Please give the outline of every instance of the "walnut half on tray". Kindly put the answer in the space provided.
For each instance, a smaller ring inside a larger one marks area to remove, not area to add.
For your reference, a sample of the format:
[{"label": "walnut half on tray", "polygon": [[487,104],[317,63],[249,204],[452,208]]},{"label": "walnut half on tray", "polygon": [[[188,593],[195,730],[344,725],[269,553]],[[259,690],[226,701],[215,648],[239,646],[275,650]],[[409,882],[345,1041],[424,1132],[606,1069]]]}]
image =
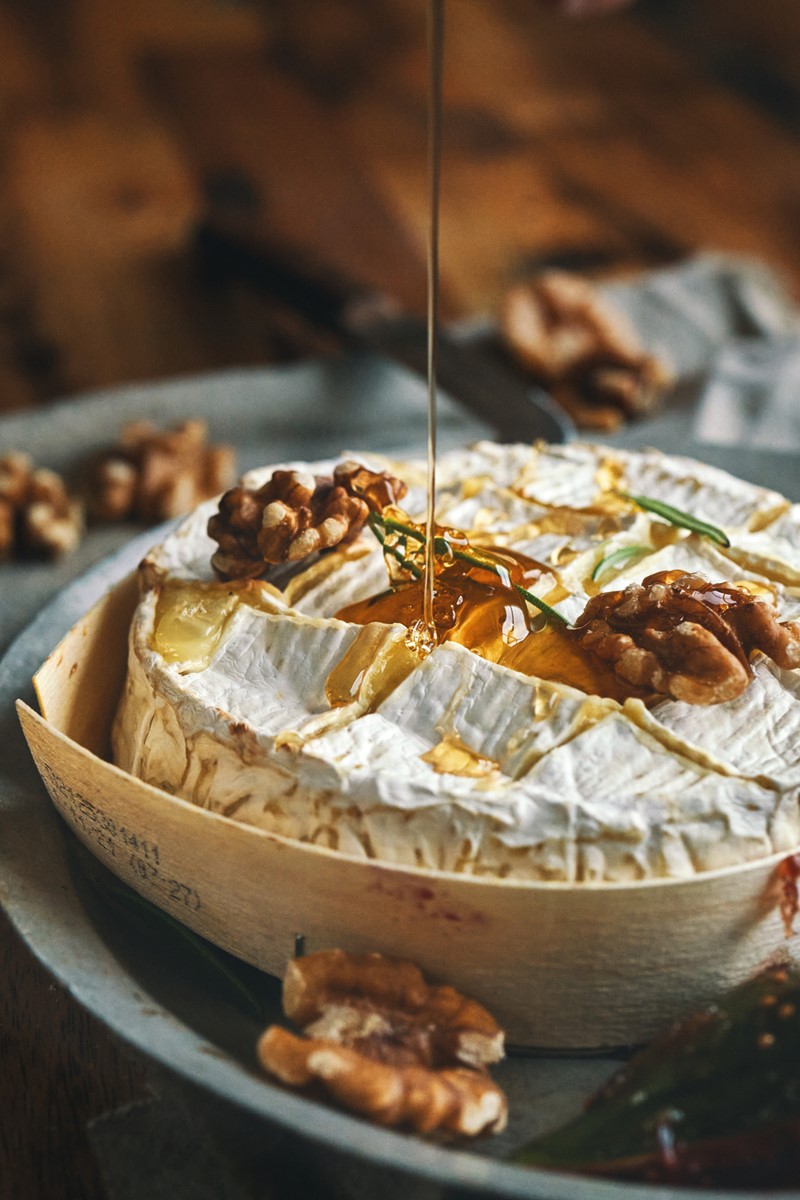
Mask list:
[{"label": "walnut half on tray", "polygon": [[258,1053],[263,1066],[286,1085],[303,1088],[316,1085],[338,1103],[383,1125],[405,1127],[424,1134],[442,1131],[468,1136],[500,1131],[506,1123],[507,1101],[486,1071],[486,1065],[503,1058],[503,1032],[484,1007],[446,986],[429,986],[415,964],[374,954],[352,955],[333,949],[291,961],[287,969],[283,991],[284,1012],[304,1031],[300,1037],[279,1026],[271,1026],[260,1039]]},{"label": "walnut half on tray", "polygon": [[123,426],[118,444],[102,454],[91,466],[87,486],[87,505],[90,516],[97,521],[113,521],[131,519],[154,522],[168,519],[188,512],[203,500],[214,496],[230,485],[235,477],[235,452],[230,446],[210,444],[205,420],[185,420],[169,430],[159,430],[148,420],[133,421]]},{"label": "walnut half on tray", "polygon": [[0,562],[14,557],[52,559],[71,553],[79,543],[83,530],[83,517],[80,504],[70,497],[62,478],[52,470],[41,468],[35,470],[29,454],[17,451],[0,456]]}]

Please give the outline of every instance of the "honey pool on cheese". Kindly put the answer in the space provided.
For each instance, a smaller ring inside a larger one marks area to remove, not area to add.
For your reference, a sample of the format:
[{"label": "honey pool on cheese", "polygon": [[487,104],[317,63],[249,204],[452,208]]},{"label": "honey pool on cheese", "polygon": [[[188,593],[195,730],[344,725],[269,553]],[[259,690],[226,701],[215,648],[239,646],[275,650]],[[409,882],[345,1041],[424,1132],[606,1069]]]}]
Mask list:
[{"label": "honey pool on cheese", "polygon": [[[447,641],[422,661],[407,650],[402,624],[355,624],[334,615],[387,588],[382,549],[368,530],[349,546],[328,553],[278,588],[279,573],[260,583],[220,585],[209,567],[214,545],[205,530],[214,502],[202,506],[148,558],[131,635],[128,677],[113,730],[115,762],[146,781],[227,817],[343,853],[405,865],[497,877],[578,882],[681,877],[793,849],[800,843],[800,671],[783,671],[757,653],[752,684],[736,700],[706,708],[663,699],[654,704],[597,683],[591,671],[581,673],[551,627],[486,655]],[[784,621],[800,614],[800,517],[784,497],[688,459],[577,444],[559,447],[482,444],[442,457],[436,520],[469,533],[471,544],[502,546],[543,563],[541,597],[572,621],[596,591],[622,587],[661,569],[680,568],[770,595]],[[724,549],[619,501],[619,491],[651,496],[724,528],[732,544]],[[424,465],[350,453],[375,469],[389,469],[410,484],[405,506],[418,519],[424,512]],[[639,548],[601,573],[597,566],[623,546]],[[246,476],[247,486],[260,486],[273,467]],[[324,474],[332,463],[308,468]]]}]

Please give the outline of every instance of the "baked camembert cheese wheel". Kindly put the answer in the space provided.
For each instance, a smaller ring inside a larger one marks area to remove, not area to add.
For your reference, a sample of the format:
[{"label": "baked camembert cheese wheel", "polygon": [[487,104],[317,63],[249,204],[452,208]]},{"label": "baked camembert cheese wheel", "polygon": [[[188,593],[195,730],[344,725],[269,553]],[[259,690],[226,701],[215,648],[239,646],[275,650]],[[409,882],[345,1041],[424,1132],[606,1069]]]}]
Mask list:
[{"label": "baked camembert cheese wheel", "polygon": [[128,675],[112,736],[116,764],[147,782],[232,819],[359,858],[493,877],[578,883],[684,877],[797,848],[800,832],[800,508],[779,495],[688,459],[581,444],[559,447],[482,444],[443,456],[438,468],[435,613],[438,644],[423,656],[408,633],[422,615],[425,464],[351,455],[340,464],[292,464],[253,472],[219,502],[204,504],[147,557],[141,568],[142,592],[131,630]]}]

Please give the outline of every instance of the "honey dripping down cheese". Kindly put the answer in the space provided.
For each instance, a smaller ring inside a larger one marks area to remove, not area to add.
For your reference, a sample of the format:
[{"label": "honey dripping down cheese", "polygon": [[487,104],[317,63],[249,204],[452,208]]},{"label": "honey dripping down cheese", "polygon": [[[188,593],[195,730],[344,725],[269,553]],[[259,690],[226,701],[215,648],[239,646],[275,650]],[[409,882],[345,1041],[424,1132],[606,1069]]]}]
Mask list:
[{"label": "honey dripping down cheese", "polygon": [[[454,641],[484,658],[528,675],[572,686],[584,692],[623,701],[628,697],[646,698],[649,694],[621,681],[563,627],[545,623],[516,590],[519,585],[552,605],[566,594],[553,568],[509,548],[471,546],[463,534],[437,527],[434,602],[437,642]],[[332,671],[326,690],[332,708],[350,702],[358,692],[376,704],[414,668],[419,656],[415,647],[391,635],[387,627],[399,624],[412,628],[422,620],[425,600],[422,571],[413,561],[424,561],[422,545],[409,558],[421,578],[409,579],[401,567],[394,571],[394,584],[387,590],[338,610],[336,618],[365,627],[351,648]],[[170,580],[161,591],[156,608],[152,645],[167,663],[179,664],[183,673],[205,670],[214,658],[234,612],[242,605],[273,613],[283,608],[281,593],[268,582],[256,580],[239,583]],[[720,614],[749,602],[750,596],[770,595],[769,590],[749,582],[695,584],[694,595]],[[454,557],[453,548],[491,559],[493,570]],[[661,618],[667,626],[685,617],[669,614]],[[450,553],[441,553],[442,543],[450,547]]]},{"label": "honey dripping down cheese", "polygon": [[[408,631],[404,647],[418,658],[425,657],[441,642],[455,641],[487,659],[529,674],[572,685],[586,692],[620,699],[641,693],[624,685],[609,671],[588,656],[561,630],[551,626],[540,628],[541,622],[530,610],[514,585],[540,590],[545,575],[552,578],[542,598],[557,602],[557,580],[548,567],[511,550],[489,548],[502,576],[437,552],[435,523],[437,427],[437,342],[439,315],[439,229],[444,28],[444,0],[428,0],[428,106],[427,139],[429,216],[427,270],[427,348],[428,388],[427,499],[424,546],[412,582],[394,572],[394,586],[378,595],[345,607],[335,615],[340,619],[364,625],[374,622],[405,625]],[[327,689],[330,702],[344,702],[370,664],[351,654],[345,671],[336,672]],[[459,533],[448,535],[467,548],[466,539]],[[383,654],[398,656],[399,647]]]},{"label": "honey dripping down cheese", "polygon": [[161,590],[156,607],[153,637],[153,647],[167,663],[181,665],[183,671],[201,671],[208,667],[220,645],[224,631],[237,608],[244,605],[268,612],[275,611],[275,597],[280,601],[280,593],[268,583],[260,581],[202,583],[195,580],[169,580]]},{"label": "honey dripping down cheese", "polygon": [[[485,658],[526,674],[572,686],[589,693],[621,700],[645,694],[621,682],[557,626],[544,626],[515,589],[516,583],[541,593],[543,582],[549,587],[542,596],[556,602],[559,587],[550,568],[514,551],[489,547],[493,559],[506,568],[506,579],[459,561],[444,562],[437,557],[434,605],[438,642],[455,641]],[[172,581],[163,588],[156,607],[153,646],[167,663],[180,664],[182,672],[202,671],[211,664],[233,614],[240,604],[275,612],[274,597],[281,595],[263,580],[240,584]],[[331,674],[326,690],[332,707],[348,703],[362,687],[365,676],[370,673],[369,693],[386,694],[413,668],[419,653],[405,642],[385,641],[378,625],[374,637],[362,637]],[[345,607],[335,614],[338,619],[366,626],[374,622],[411,628],[422,619],[424,599],[422,580],[399,583],[377,595]]]},{"label": "honey dripping down cheese", "polygon": [[429,654],[439,640],[436,606],[434,593],[436,580],[434,538],[430,535],[433,531],[436,500],[437,406],[437,351],[439,308],[439,220],[440,198],[443,57],[444,53],[444,0],[428,0],[428,108],[427,137],[429,221],[427,255],[427,370],[428,392],[427,485],[426,539],[421,611],[408,626],[407,644],[420,658]]},{"label": "honey dripping down cheese", "polygon": [[[437,642],[457,642],[482,657],[529,675],[571,686],[590,694],[619,699],[647,694],[620,680],[587,652],[566,631],[555,625],[543,625],[541,614],[534,613],[516,589],[517,584],[538,595],[548,603],[557,603],[565,594],[552,568],[508,548],[484,546],[471,549],[475,555],[490,554],[493,564],[500,568],[500,574],[450,556],[436,555],[433,605]],[[364,626],[371,622],[405,625],[412,630],[423,619],[425,588],[423,577],[410,580],[397,578],[392,588],[343,608],[335,614],[338,619]],[[438,530],[453,545],[454,531]],[[458,545],[467,548],[467,540],[460,534]]]},{"label": "honey dripping down cheese", "polygon": [[[641,693],[624,685],[610,672],[582,652],[563,631],[550,625],[540,629],[541,621],[533,615],[514,585],[540,589],[546,575],[551,577],[550,602],[558,601],[556,578],[548,567],[511,550],[487,547],[502,576],[450,556],[437,555],[435,522],[437,425],[437,339],[439,315],[439,229],[444,21],[444,0],[428,0],[428,182],[429,216],[427,273],[428,391],[427,499],[424,550],[412,556],[423,559],[411,581],[394,572],[393,586],[380,594],[345,607],[335,615],[340,619],[364,625],[374,622],[407,626],[406,648],[417,657],[426,657],[440,642],[455,641],[483,657],[528,674],[572,685],[586,692],[620,699]],[[347,671],[335,673],[335,686],[327,686],[329,700],[342,703],[369,664],[355,661],[350,654]],[[466,537],[449,532],[448,537],[467,549]]]},{"label": "honey dripping down cheese", "polygon": [[441,641],[455,640],[494,662],[502,662],[522,672],[569,683],[588,692],[621,698],[638,692],[625,687],[611,672],[591,663],[562,631],[549,626],[533,638],[528,607],[512,585],[538,579],[546,568],[509,551],[499,551],[512,578],[504,583],[488,572],[459,563],[442,570],[436,558],[435,530],[437,426],[437,346],[439,315],[439,232],[444,31],[444,0],[428,0],[428,96],[427,151],[429,220],[427,258],[427,359],[428,393],[427,488],[424,564],[420,580],[389,591],[360,604],[350,605],[336,615],[359,624],[371,621],[400,622],[408,627],[406,646],[419,657],[425,657]]}]

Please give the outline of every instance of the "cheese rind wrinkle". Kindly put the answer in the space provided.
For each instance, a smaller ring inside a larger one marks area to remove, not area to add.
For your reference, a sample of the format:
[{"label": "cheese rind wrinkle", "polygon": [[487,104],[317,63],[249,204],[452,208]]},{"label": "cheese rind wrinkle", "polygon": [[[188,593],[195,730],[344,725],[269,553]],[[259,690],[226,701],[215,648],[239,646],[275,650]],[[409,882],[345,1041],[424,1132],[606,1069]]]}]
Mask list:
[{"label": "cheese rind wrinkle", "polygon": [[[599,882],[685,876],[793,849],[800,843],[800,671],[782,671],[760,655],[754,656],[754,681],[739,698],[706,709],[674,701],[619,703],[500,666],[455,643],[444,643],[422,662],[402,658],[403,626],[355,626],[331,614],[387,585],[381,550],[366,532],[352,546],[321,559],[262,604],[220,605],[226,621],[206,661],[167,661],[154,640],[159,593],[174,580],[210,584],[212,543],[205,530],[213,503],[202,506],[147,559],[144,592],[131,629],[128,677],[113,729],[115,762],[145,780],[222,815],[343,853],[410,866],[522,879]],[[637,454],[580,444],[558,447],[481,444],[443,457],[439,470],[438,520],[465,527],[474,541],[510,546],[553,566],[569,594],[558,607],[571,620],[598,589],[619,589],[658,570],[677,568],[748,583],[772,596],[782,620],[796,618],[800,605],[800,516],[781,496],[697,463],[648,451]],[[651,495],[724,527],[732,546],[724,550],[619,503],[618,490]],[[419,518],[424,504],[422,465],[347,453],[408,480],[410,513]],[[592,581],[593,567],[619,545],[651,545],[651,551]],[[251,488],[270,476],[268,467],[246,477]]]}]

